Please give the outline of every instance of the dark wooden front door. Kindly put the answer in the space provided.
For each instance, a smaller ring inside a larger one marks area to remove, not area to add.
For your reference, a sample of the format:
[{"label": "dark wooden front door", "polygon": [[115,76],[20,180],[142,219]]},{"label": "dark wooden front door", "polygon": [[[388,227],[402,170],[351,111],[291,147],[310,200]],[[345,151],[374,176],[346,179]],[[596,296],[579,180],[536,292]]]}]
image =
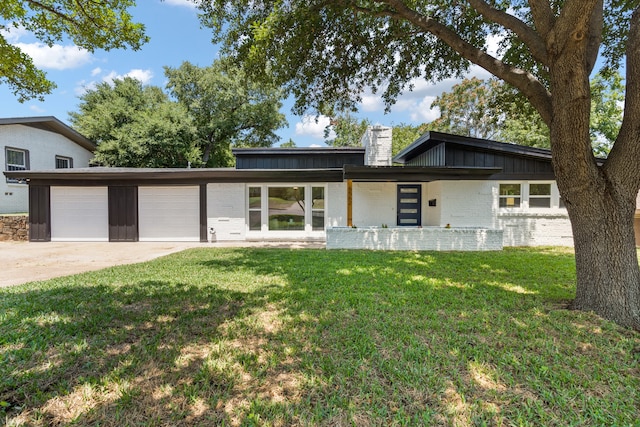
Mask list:
[{"label": "dark wooden front door", "polygon": [[137,186],[114,186],[108,188],[109,222],[109,241],[115,242],[134,241],[138,241],[138,190]]},{"label": "dark wooden front door", "polygon": [[413,185],[397,185],[397,226],[421,226],[421,184],[415,184]]}]

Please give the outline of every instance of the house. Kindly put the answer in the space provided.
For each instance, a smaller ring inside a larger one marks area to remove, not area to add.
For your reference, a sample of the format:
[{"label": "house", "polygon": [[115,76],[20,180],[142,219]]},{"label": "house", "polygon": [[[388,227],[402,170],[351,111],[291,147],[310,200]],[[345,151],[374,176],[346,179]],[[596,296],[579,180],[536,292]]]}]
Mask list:
[{"label": "house", "polygon": [[[95,144],[54,117],[42,117],[6,118],[0,119],[0,163],[6,171],[19,171],[42,170],[76,168],[87,168],[96,148]],[[0,180],[0,214],[28,212],[28,187],[23,177],[15,176]]]},{"label": "house", "polygon": [[7,179],[26,178],[30,189],[30,241],[183,241],[314,240],[327,241],[327,248],[356,247],[402,249],[451,249],[462,250],[499,249],[503,246],[554,245],[572,245],[571,226],[555,182],[548,150],[433,132],[428,132],[391,160],[391,128],[374,127],[364,136],[364,148],[275,148],[233,149],[237,167],[226,169],[160,169],[94,168],[6,171]]}]

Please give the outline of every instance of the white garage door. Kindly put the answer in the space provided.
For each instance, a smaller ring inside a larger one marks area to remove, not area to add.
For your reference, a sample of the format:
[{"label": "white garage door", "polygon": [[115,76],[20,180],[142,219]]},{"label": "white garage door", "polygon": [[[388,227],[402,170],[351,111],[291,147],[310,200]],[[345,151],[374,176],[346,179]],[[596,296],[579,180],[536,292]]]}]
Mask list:
[{"label": "white garage door", "polygon": [[173,187],[138,187],[139,241],[200,241],[200,231],[199,186],[175,186]]},{"label": "white garage door", "polygon": [[108,223],[108,187],[51,187],[51,241],[108,241],[109,232]]}]

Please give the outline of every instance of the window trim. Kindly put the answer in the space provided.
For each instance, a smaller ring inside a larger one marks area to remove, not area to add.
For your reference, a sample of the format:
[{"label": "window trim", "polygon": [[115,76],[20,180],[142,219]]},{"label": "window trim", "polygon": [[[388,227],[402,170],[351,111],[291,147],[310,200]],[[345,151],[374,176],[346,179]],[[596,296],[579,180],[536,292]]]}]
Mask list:
[{"label": "window trim", "polygon": [[[10,169],[13,170],[30,170],[30,159],[29,150],[10,146],[5,146],[5,170],[9,171],[9,151],[19,152],[23,153],[24,159],[24,165],[18,165],[12,164],[13,167],[24,167],[24,169]],[[26,180],[18,178],[10,178],[6,177],[6,182],[12,184],[19,184],[23,185],[26,184]]]}]

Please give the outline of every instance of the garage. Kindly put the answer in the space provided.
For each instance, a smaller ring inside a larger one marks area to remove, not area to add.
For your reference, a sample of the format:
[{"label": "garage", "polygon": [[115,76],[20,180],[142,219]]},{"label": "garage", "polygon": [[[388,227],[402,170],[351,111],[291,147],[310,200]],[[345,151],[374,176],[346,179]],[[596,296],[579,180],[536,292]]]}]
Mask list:
[{"label": "garage", "polygon": [[108,187],[60,187],[52,186],[50,192],[51,214],[51,241],[109,241],[108,201]]},{"label": "garage", "polygon": [[138,209],[139,241],[200,241],[200,186],[139,186],[138,191]]}]

